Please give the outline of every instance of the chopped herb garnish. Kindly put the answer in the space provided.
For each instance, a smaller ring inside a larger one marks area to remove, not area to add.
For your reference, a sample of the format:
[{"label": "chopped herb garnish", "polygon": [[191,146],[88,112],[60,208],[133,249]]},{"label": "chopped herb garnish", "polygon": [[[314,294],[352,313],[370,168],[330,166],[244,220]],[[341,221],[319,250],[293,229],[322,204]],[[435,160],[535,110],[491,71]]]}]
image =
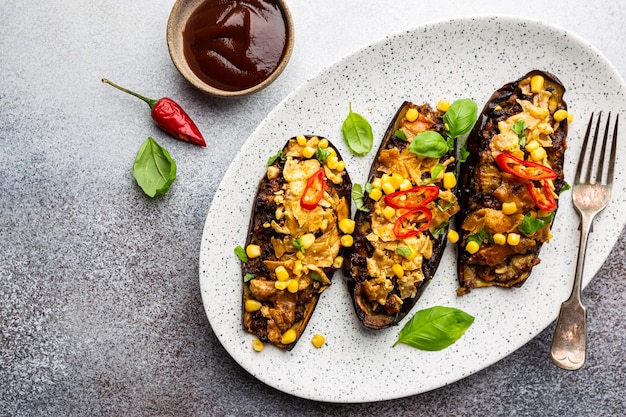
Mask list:
[{"label": "chopped herb garnish", "polygon": [[296,239],[292,241],[292,245],[298,250],[303,253],[305,252],[305,250],[303,246],[301,241],[301,237],[297,237]]},{"label": "chopped herb garnish", "polygon": [[468,152],[466,147],[464,146],[459,149],[458,161],[462,163],[466,161],[469,156],[469,152]]},{"label": "chopped herb garnish", "polygon": [[394,132],[394,136],[404,141],[408,141],[408,139],[404,131],[400,129],[399,129]]},{"label": "chopped herb garnish", "polygon": [[453,206],[456,202],[457,201],[449,201],[448,204],[443,207],[438,203],[437,202],[436,206],[441,212],[445,212]]},{"label": "chopped herb garnish", "polygon": [[239,246],[237,246],[234,250],[234,252],[241,261],[245,263],[246,262],[248,262],[248,258],[246,253],[243,247]]},{"label": "chopped herb garnish", "polygon": [[244,282],[248,282],[256,277],[256,275],[255,274],[247,273],[244,276]]},{"label": "chopped herb garnish", "polygon": [[522,119],[517,122],[513,125],[511,129],[518,135],[519,139],[519,143],[520,147],[524,147],[526,144],[525,127],[526,129],[527,125],[526,121]]},{"label": "chopped herb garnish", "polygon": [[474,241],[475,242],[480,246],[483,242],[487,235],[483,227],[477,233],[469,236],[467,240],[470,242]]},{"label": "chopped herb garnish", "polygon": [[569,183],[565,182],[564,182],[561,188],[560,192],[562,192],[567,191],[571,189],[571,185]]},{"label": "chopped herb garnish", "polygon": [[315,273],[311,273],[310,276],[310,278],[316,281],[322,282],[322,278],[319,274]]},{"label": "chopped herb garnish", "polygon": [[[370,211],[365,206],[364,200],[364,196],[363,187],[359,184],[354,184],[352,190],[351,195],[352,199],[355,203],[357,210],[365,212],[366,212]],[[366,183],[366,187],[367,189],[367,185]],[[370,186],[371,188],[371,183]]]},{"label": "chopped herb garnish", "polygon": [[449,221],[445,221],[435,228],[433,232],[432,233],[434,237],[436,237],[444,233],[447,229],[449,225]]},{"label": "chopped herb garnish", "polygon": [[446,168],[440,163],[439,163],[432,169],[431,174],[431,182],[435,182],[440,173]]},{"label": "chopped herb garnish", "polygon": [[273,164],[277,159],[285,160],[286,158],[284,151],[281,149],[274,155],[269,158],[267,162],[267,166],[269,166]]},{"label": "chopped herb garnish", "polygon": [[410,247],[406,246],[397,246],[395,252],[405,258],[409,259],[413,253],[413,251]]},{"label": "chopped herb garnish", "polygon": [[323,163],[326,162],[326,161],[328,157],[331,153],[328,149],[326,149],[318,147],[315,154],[316,159]]},{"label": "chopped herb garnish", "polygon": [[555,213],[553,210],[547,217],[539,218],[534,218],[529,215],[531,214],[526,214],[522,222],[519,226],[520,231],[526,235],[531,235],[538,231],[538,230],[551,223],[554,217]]}]

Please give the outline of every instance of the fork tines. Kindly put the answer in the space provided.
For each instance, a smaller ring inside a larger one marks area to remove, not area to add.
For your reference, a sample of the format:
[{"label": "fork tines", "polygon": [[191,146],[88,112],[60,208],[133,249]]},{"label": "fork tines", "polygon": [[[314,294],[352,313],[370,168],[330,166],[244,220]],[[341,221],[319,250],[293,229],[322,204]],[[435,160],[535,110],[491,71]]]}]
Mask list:
[{"label": "fork tines", "polygon": [[[601,145],[598,146],[602,115],[599,111],[595,127],[593,140],[591,144],[591,158],[587,157],[589,143],[589,139],[593,124],[594,113],[591,114],[584,139],[578,164],[576,173],[575,184],[589,183],[591,184],[598,183],[604,185],[611,185],[613,179],[616,154],[619,114],[615,117],[615,123],[612,135],[609,135],[610,131],[611,115],[610,111],[608,114]],[[608,170],[604,170],[606,154],[609,158]],[[596,169],[595,175],[592,175],[594,165]],[[612,136],[610,144],[608,142],[609,136]]]}]

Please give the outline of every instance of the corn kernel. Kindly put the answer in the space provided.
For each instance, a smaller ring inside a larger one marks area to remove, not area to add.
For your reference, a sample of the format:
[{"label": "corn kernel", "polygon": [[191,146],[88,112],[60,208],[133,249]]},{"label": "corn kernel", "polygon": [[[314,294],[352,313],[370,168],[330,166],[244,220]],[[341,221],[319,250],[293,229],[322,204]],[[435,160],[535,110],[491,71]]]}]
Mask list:
[{"label": "corn kernel", "polygon": [[383,184],[391,182],[390,181],[391,175],[385,173],[380,177],[381,181],[381,189]]},{"label": "corn kernel", "polygon": [[325,341],[325,337],[319,334],[316,334],[312,337],[311,342],[315,347],[319,349],[320,348],[324,345]]},{"label": "corn kernel", "polygon": [[493,110],[496,111],[502,110],[502,107],[500,105],[496,105]]},{"label": "corn kernel", "polygon": [[447,239],[452,243],[457,243],[459,239],[459,235],[458,232],[452,229],[449,229],[447,233]]},{"label": "corn kernel", "polygon": [[326,149],[329,151],[329,156],[337,156],[337,152],[336,151],[333,147],[330,147]]},{"label": "corn kernel", "polygon": [[538,141],[534,140],[532,140],[525,145],[525,150],[529,152],[531,152],[537,149],[541,146]]},{"label": "corn kernel", "polygon": [[538,93],[542,91],[544,84],[544,77],[540,75],[536,75],[531,78],[531,92],[534,93]]},{"label": "corn kernel", "polygon": [[566,110],[560,109],[561,110],[557,110],[553,115],[554,120],[558,122],[560,122],[568,118],[568,113]]},{"label": "corn kernel", "polygon": [[376,201],[380,200],[380,199],[382,196],[382,192],[380,188],[373,188],[368,195],[369,197],[370,198]]},{"label": "corn kernel", "polygon": [[438,110],[444,112],[448,111],[448,110],[450,106],[450,101],[445,99],[443,99],[438,102],[436,107],[437,107]]},{"label": "corn kernel", "polygon": [[479,250],[480,246],[477,242],[473,241],[469,241],[471,242],[468,242],[465,248],[465,250],[471,254],[475,254]]},{"label": "corn kernel", "polygon": [[342,160],[337,163],[336,171],[341,172],[345,170],[346,163],[345,162],[345,161]]},{"label": "corn kernel", "polygon": [[493,235],[493,240],[495,244],[500,245],[504,245],[506,242],[506,237],[504,234],[500,233],[497,233]]},{"label": "corn kernel", "polygon": [[502,212],[507,215],[511,215],[516,213],[517,211],[517,206],[515,202],[506,202],[502,204]]},{"label": "corn kernel", "polygon": [[337,269],[341,268],[343,265],[344,259],[342,256],[338,256],[334,258],[332,266]]},{"label": "corn kernel", "polygon": [[351,219],[347,218],[343,219],[339,222],[339,228],[342,232],[347,234],[351,234],[354,232],[355,226],[355,221]]},{"label": "corn kernel", "polygon": [[395,215],[396,211],[393,207],[389,206],[386,206],[383,210],[383,215],[387,220],[391,220]]},{"label": "corn kernel", "polygon": [[403,182],[404,181],[404,177],[400,174],[396,173],[393,173],[390,178],[389,181],[394,187],[396,189],[398,189]]},{"label": "corn kernel", "polygon": [[324,138],[323,140],[322,138],[318,144],[318,147],[323,149],[328,148],[329,144],[328,140]]},{"label": "corn kernel", "polygon": [[290,277],[289,273],[284,266],[280,265],[275,270],[275,274],[278,281],[287,281]]},{"label": "corn kernel", "polygon": [[353,244],[354,243],[353,238],[351,235],[342,235],[340,239],[341,245],[344,247],[351,247]]},{"label": "corn kernel", "polygon": [[382,185],[382,181],[380,177],[377,177],[373,179],[371,183],[373,189],[374,188],[381,189]]},{"label": "corn kernel", "polygon": [[[303,266],[302,260],[298,259],[297,259],[294,264],[293,270],[292,270],[295,275],[299,276],[302,274]],[[297,252],[300,253],[302,252]]]},{"label": "corn kernel", "polygon": [[306,233],[300,237],[300,242],[303,249],[308,249],[314,244],[315,240],[315,235],[312,233]]},{"label": "corn kernel", "polygon": [[567,116],[568,124],[571,124],[573,122],[574,118],[574,117],[573,113],[568,113],[568,118]]},{"label": "corn kernel", "polygon": [[281,344],[285,344],[283,345],[294,343],[297,337],[297,332],[293,329],[289,329],[282,335],[281,340]]},{"label": "corn kernel", "polygon": [[547,154],[544,148],[540,147],[530,153],[531,159],[537,162],[541,161],[545,158]]},{"label": "corn kernel", "polygon": [[299,281],[296,279],[291,279],[288,281],[287,290],[291,293],[297,293],[299,288]]},{"label": "corn kernel", "polygon": [[296,138],[297,143],[301,146],[305,146],[307,142],[307,138],[306,137],[302,135],[298,135]]},{"label": "corn kernel", "polygon": [[311,158],[315,155],[316,151],[316,149],[310,146],[305,146],[302,152],[302,153],[305,158]]},{"label": "corn kernel", "polygon": [[404,276],[404,271],[403,267],[399,264],[398,265],[397,263],[392,265],[392,271],[396,276],[400,278]]},{"label": "corn kernel", "polygon": [[456,177],[454,173],[452,172],[445,172],[443,178],[443,182],[444,188],[449,189],[451,189],[455,187],[457,183]]},{"label": "corn kernel", "polygon": [[509,233],[507,236],[506,241],[508,245],[515,246],[519,244],[520,242],[520,235],[516,233]]},{"label": "corn kernel", "polygon": [[384,182],[382,186],[382,190],[385,194],[389,194],[395,192],[396,190],[392,183],[388,182]]},{"label": "corn kernel", "polygon": [[301,251],[297,251],[296,254],[296,258],[300,260],[303,260],[305,256],[304,255]]},{"label": "corn kernel", "polygon": [[252,346],[253,350],[257,352],[261,352],[264,348],[264,343],[258,339],[254,339],[252,342]]},{"label": "corn kernel", "polygon": [[326,160],[326,166],[327,164],[328,168],[333,169],[333,170],[337,168],[338,164],[339,161],[337,156],[335,156],[329,155]]},{"label": "corn kernel", "polygon": [[535,219],[537,216],[537,212],[535,211],[532,211],[528,212],[528,214],[531,219]]},{"label": "corn kernel", "polygon": [[284,290],[286,289],[288,285],[288,281],[274,281],[274,285],[277,290]]},{"label": "corn kernel", "polygon": [[245,301],[245,303],[244,307],[246,312],[254,312],[260,310],[262,305],[259,301],[251,299],[249,299]]},{"label": "corn kernel", "polygon": [[413,121],[417,120],[419,114],[417,109],[413,108],[409,108],[411,109],[408,109],[405,115],[406,119],[410,122],[415,122]]},{"label": "corn kernel", "polygon": [[246,255],[250,258],[255,258],[260,256],[261,254],[261,250],[259,245],[253,244],[249,244],[246,248]]},{"label": "corn kernel", "polygon": [[413,185],[409,179],[404,179],[402,183],[400,184],[399,189],[399,190],[404,191],[411,189],[413,186]]}]

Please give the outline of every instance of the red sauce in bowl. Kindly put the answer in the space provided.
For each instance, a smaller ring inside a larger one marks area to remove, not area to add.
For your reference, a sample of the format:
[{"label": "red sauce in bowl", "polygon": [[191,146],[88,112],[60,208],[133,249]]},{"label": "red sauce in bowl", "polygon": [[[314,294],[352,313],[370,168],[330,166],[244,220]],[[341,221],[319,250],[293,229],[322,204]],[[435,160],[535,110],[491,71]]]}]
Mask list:
[{"label": "red sauce in bowl", "polygon": [[222,90],[233,91],[245,90],[259,84],[269,77],[278,67],[287,47],[287,27],[284,16],[279,6],[273,0],[207,0],[192,13],[185,27],[183,34],[184,55],[192,71],[204,82]]}]

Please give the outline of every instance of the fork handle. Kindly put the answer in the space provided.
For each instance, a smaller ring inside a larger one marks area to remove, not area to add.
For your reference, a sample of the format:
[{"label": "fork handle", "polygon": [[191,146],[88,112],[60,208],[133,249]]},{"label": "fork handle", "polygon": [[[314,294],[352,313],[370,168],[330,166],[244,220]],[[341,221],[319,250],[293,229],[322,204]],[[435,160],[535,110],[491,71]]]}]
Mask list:
[{"label": "fork handle", "polygon": [[576,370],[584,365],[586,354],[586,309],[581,300],[583,270],[585,259],[587,242],[594,216],[589,216],[581,213],[580,241],[573,287],[571,295],[561,306],[550,349],[551,358],[556,365],[566,370]]}]

